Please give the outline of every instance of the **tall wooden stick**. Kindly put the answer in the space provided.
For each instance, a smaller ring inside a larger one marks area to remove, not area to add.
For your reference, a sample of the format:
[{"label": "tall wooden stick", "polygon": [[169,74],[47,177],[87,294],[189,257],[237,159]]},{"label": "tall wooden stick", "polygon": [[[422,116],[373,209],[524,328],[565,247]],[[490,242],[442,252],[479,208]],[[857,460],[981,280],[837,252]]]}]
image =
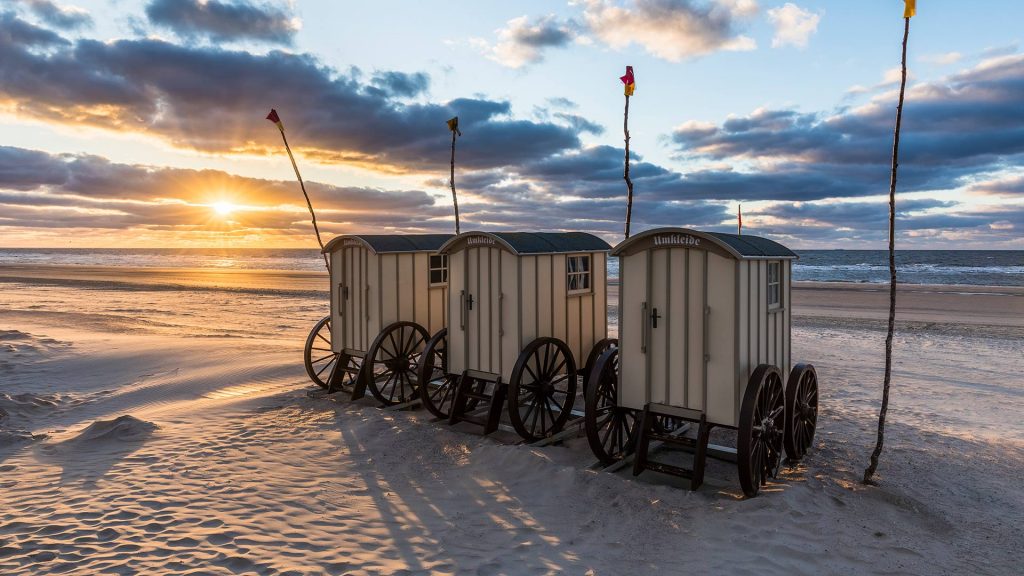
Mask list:
[{"label": "tall wooden stick", "polygon": [[625,237],[627,240],[630,236],[630,229],[633,198],[633,184],[630,178],[629,172],[630,166],[629,151],[630,137],[628,127],[628,118],[630,95],[626,93],[625,98],[624,123],[625,156],[624,161],[624,179],[626,183],[628,192],[626,217],[625,226]]},{"label": "tall wooden stick", "polygon": [[455,225],[456,235],[460,234],[460,221],[459,210],[456,191],[454,171],[455,165],[455,156],[456,132],[452,130],[451,153],[451,160],[450,183],[452,194],[455,218]]},{"label": "tall wooden stick", "polygon": [[450,179],[450,184],[453,200],[455,219],[455,225],[456,235],[460,234],[460,218],[455,183],[455,155],[456,137],[462,135],[458,125],[458,115],[446,121],[448,127],[452,134],[451,150]]},{"label": "tall wooden stick", "polygon": [[906,58],[910,19],[909,15],[906,19],[902,47],[902,76],[895,125],[891,169],[889,204],[889,243],[890,299],[887,334],[885,345],[885,368],[882,401],[879,416],[876,445],[870,459],[870,464],[864,471],[863,483],[870,484],[877,468],[884,441],[884,428],[888,405],[891,379],[892,349],[896,304],[895,224],[895,200],[900,132],[907,74]]},{"label": "tall wooden stick", "polygon": [[274,108],[266,118],[277,126],[281,134],[284,144],[307,204],[308,209],[311,215],[312,223],[328,272],[330,273],[330,263],[327,254],[323,253],[324,246],[320,234],[314,210],[311,203],[309,196],[305,188],[304,183],[287,140],[283,126],[283,124]]}]

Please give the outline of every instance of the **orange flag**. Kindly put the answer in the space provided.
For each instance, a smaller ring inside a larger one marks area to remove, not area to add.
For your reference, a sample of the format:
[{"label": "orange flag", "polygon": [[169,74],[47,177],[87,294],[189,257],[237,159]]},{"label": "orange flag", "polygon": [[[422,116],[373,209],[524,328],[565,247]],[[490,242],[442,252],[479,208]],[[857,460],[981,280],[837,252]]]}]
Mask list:
[{"label": "orange flag", "polygon": [[908,18],[912,17],[916,15],[916,0],[904,0],[905,2],[904,18]]}]

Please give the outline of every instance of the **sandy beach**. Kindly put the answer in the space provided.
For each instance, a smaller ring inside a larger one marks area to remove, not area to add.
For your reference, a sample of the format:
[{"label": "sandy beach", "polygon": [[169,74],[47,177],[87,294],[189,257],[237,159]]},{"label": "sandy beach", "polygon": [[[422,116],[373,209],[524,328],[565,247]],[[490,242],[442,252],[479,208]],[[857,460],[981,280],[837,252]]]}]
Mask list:
[{"label": "sandy beach", "polygon": [[533,448],[501,433],[485,438],[476,429],[435,422],[424,410],[384,411],[369,398],[357,402],[317,396],[305,375],[300,354],[307,331],[328,310],[323,274],[288,271],[205,271],[26,265],[0,267],[0,574],[635,574],[692,572],[714,574],[1020,574],[1024,511],[1019,482],[1024,472],[1024,380],[1019,369],[1024,343],[1024,288],[902,285],[900,292],[892,402],[878,487],[859,484],[874,438],[881,383],[887,293],[882,285],[801,283],[794,287],[793,357],[818,367],[823,405],[815,446],[801,465],[787,469],[755,499],[743,500],[733,465],[712,461],[704,487],[695,493],[659,473],[599,472],[582,434],[560,445]]}]

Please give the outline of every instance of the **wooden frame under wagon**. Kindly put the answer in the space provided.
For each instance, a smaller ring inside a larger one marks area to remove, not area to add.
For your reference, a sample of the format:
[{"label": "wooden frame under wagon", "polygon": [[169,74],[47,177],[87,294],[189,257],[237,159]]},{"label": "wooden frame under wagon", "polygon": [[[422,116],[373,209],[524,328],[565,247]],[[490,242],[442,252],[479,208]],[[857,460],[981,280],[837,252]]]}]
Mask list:
[{"label": "wooden frame under wagon", "polygon": [[[736,457],[744,492],[753,496],[767,477],[776,473],[783,443],[790,458],[800,459],[812,441],[817,411],[817,377],[813,367],[804,363],[791,369],[791,265],[797,255],[779,243],[764,238],[673,228],[661,228],[644,232],[617,245],[610,255],[620,257],[619,327],[621,336],[616,348],[605,351],[595,363],[587,381],[585,425],[592,450],[603,462],[611,462],[635,451],[634,474],[650,469],[690,478],[693,489],[701,485],[710,429],[717,426],[738,430]],[[692,470],[649,460],[647,453],[651,440],[688,446],[696,452]],[[695,440],[671,434],[672,428],[683,421],[698,424]],[[789,384],[783,389],[782,374],[790,373]]]},{"label": "wooden frame under wagon", "polygon": [[309,378],[330,392],[347,391],[355,400],[364,395],[366,388],[384,405],[404,403],[418,398],[415,368],[427,340],[445,327],[448,284],[447,256],[437,250],[453,236],[448,234],[376,235],[340,235],[326,244],[323,251],[330,258],[330,314],[318,322],[307,339],[305,362]]}]

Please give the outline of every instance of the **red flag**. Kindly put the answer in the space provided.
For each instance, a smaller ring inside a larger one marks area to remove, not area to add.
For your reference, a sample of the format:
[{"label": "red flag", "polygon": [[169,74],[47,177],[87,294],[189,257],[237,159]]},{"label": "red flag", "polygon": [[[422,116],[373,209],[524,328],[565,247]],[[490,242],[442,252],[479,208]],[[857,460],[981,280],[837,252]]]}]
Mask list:
[{"label": "red flag", "polygon": [[635,90],[635,83],[633,70],[632,66],[626,66],[626,74],[620,78],[624,85],[624,92],[626,96],[632,96]]},{"label": "red flag", "polygon": [[275,109],[271,109],[270,113],[267,115],[266,119],[276,124],[279,128],[283,130],[283,124],[278,114]]},{"label": "red flag", "polygon": [[738,205],[738,234],[742,234],[742,220],[741,205],[742,204]]}]

